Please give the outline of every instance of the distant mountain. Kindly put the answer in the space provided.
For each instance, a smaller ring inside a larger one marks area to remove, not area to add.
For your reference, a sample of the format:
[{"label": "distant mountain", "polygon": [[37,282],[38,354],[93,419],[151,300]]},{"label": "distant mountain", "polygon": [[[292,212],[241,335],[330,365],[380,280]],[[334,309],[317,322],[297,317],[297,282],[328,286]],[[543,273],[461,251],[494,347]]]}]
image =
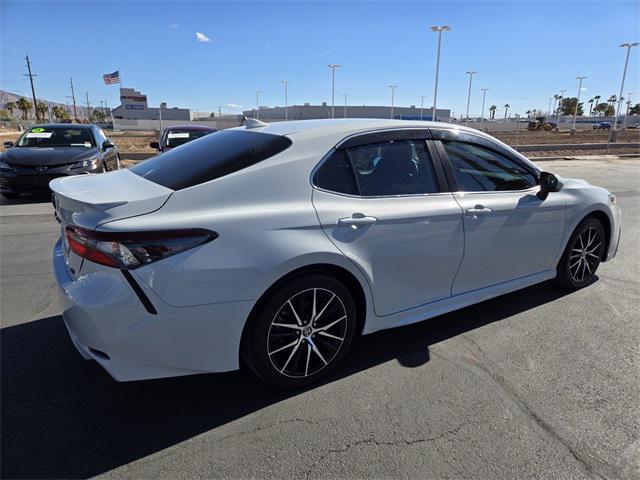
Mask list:
[{"label": "distant mountain", "polygon": [[[33,102],[31,95],[21,95],[9,92],[0,89],[0,109],[4,109],[4,105],[9,102],[15,102],[23,97],[27,98],[32,104]],[[82,106],[76,99],[76,106],[77,114],[80,119],[87,117],[87,108]],[[50,104],[51,109],[56,105],[67,109],[67,104],[55,102],[51,102],[45,99],[37,97],[38,101],[44,101]],[[18,110],[14,110],[13,117],[17,119],[22,119],[22,112]],[[73,118],[73,108],[71,104],[68,107],[69,118]],[[33,109],[28,115],[30,119],[34,118]],[[96,106],[91,106],[92,110],[96,108]]]}]

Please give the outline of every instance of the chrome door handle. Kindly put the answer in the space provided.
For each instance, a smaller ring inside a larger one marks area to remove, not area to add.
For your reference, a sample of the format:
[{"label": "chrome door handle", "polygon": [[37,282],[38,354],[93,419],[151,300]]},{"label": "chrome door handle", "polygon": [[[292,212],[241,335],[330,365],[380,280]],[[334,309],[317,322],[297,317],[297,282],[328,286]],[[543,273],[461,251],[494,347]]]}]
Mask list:
[{"label": "chrome door handle", "polygon": [[375,217],[370,216],[366,216],[362,214],[354,213],[352,217],[347,217],[339,219],[336,223],[340,226],[345,226],[356,227],[365,225],[369,225],[375,223],[378,219]]},{"label": "chrome door handle", "polygon": [[493,211],[491,208],[485,207],[482,205],[477,205],[473,208],[467,209],[466,212],[467,215],[477,217],[478,215],[482,215],[491,213]]}]

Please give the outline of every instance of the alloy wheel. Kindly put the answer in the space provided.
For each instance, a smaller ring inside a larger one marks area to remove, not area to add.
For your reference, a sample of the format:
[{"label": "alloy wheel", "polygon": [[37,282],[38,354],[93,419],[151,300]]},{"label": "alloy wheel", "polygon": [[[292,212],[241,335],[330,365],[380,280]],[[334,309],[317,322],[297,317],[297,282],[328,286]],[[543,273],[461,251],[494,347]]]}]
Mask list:
[{"label": "alloy wheel", "polygon": [[588,227],[582,231],[575,241],[569,256],[569,273],[573,281],[577,283],[582,283],[594,273],[600,261],[603,245],[601,236],[598,230],[593,227]]},{"label": "alloy wheel", "polygon": [[343,344],[347,333],[347,314],[344,304],[337,294],[326,288],[310,288],[302,291],[289,298],[279,309],[271,322],[267,339],[267,353],[272,366],[281,374],[289,377],[300,378],[308,377],[317,373],[331,363]]}]

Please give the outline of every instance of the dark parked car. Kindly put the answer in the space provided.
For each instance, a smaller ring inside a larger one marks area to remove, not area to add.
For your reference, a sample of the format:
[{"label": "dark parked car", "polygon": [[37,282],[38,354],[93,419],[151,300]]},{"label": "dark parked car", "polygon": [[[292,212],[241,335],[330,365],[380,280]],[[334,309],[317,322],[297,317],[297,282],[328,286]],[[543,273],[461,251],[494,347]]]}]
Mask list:
[{"label": "dark parked car", "polygon": [[120,168],[120,161],[117,149],[100,128],[94,125],[64,124],[37,125],[25,131],[16,142],[4,142],[5,151],[0,154],[0,193],[7,198],[17,198],[23,193],[49,192],[49,182],[57,177],[91,173],[99,173]]},{"label": "dark parked car", "polygon": [[600,123],[593,125],[593,129],[596,130],[608,130],[612,128],[612,126],[611,122],[600,122]]},{"label": "dark parked car", "polygon": [[159,142],[151,142],[150,146],[159,152],[163,152],[189,142],[193,140],[217,131],[216,129],[210,127],[199,125],[179,125],[166,128],[161,134]]}]

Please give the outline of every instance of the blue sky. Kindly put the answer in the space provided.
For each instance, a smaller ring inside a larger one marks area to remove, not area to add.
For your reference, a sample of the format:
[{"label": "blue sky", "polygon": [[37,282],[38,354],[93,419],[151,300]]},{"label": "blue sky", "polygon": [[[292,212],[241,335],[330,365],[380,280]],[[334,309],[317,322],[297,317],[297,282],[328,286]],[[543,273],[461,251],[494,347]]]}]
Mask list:
[{"label": "blue sky", "polygon": [[[586,75],[583,96],[618,94],[625,54],[619,43],[640,41],[640,1],[564,1],[332,2],[107,2],[93,1],[19,2],[0,0],[1,58],[0,89],[30,95],[23,58],[28,51],[34,65],[37,96],[64,103],[69,93],[69,77],[73,77],[77,97],[83,100],[87,90],[92,105],[106,99],[112,107],[118,103],[117,86],[104,86],[101,74],[120,69],[125,85],[147,93],[151,106],[165,100],[169,105],[211,111],[222,105],[226,112],[234,111],[228,105],[255,106],[255,88],[262,90],[260,105],[284,105],[282,79],[289,79],[289,104],[331,102],[331,73],[327,63],[342,64],[336,75],[336,105],[343,102],[342,93],[349,93],[349,104],[390,104],[390,84],[397,84],[396,105],[420,104],[420,95],[427,95],[424,106],[432,104],[437,36],[427,28],[438,23],[452,25],[452,31],[443,34],[443,41],[438,106],[465,113],[469,69],[478,70],[473,82],[471,113],[481,113],[481,88],[488,87],[487,105],[509,103],[516,112],[548,108],[548,98],[562,89],[575,96],[577,89],[576,75]],[[639,47],[632,51],[625,92],[635,92],[635,103],[640,101]],[[196,32],[203,34],[211,41],[197,41]]]}]

